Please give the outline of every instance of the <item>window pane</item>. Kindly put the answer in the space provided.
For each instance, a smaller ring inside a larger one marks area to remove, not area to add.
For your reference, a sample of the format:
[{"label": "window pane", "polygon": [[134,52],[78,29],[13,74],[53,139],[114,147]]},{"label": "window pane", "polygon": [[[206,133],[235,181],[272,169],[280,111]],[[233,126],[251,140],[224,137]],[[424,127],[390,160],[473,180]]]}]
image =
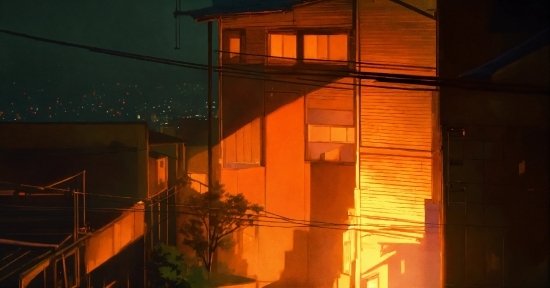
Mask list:
[{"label": "window pane", "polygon": [[229,57],[232,58],[238,58],[239,56],[240,55],[236,53],[240,53],[240,38],[230,38],[229,45],[229,51],[235,53],[229,53]]},{"label": "window pane", "polygon": [[354,127],[350,127],[348,128],[347,129],[347,142],[350,143],[354,143],[355,129]]},{"label": "window pane", "polygon": [[304,58],[307,59],[317,59],[317,35],[305,35],[304,38]]},{"label": "window pane", "polygon": [[277,34],[270,34],[270,56],[281,57],[283,56],[283,49],[282,51],[283,43],[283,35]]},{"label": "window pane", "polygon": [[310,125],[308,131],[309,129],[309,142],[330,142],[330,127],[324,126],[316,126]]},{"label": "window pane", "polygon": [[296,36],[294,35],[283,35],[283,57],[292,58],[296,58]]},{"label": "window pane", "polygon": [[347,136],[347,129],[344,127],[331,127],[331,142],[346,142]]},{"label": "window pane", "polygon": [[317,59],[323,60],[327,60],[328,58],[328,36],[326,35],[318,35],[317,38],[318,46],[317,55]]},{"label": "window pane", "polygon": [[328,58],[331,60],[340,60],[344,61],[348,60],[348,50],[347,45],[348,47],[347,35],[343,34],[339,35],[330,35],[328,41],[329,53]]}]

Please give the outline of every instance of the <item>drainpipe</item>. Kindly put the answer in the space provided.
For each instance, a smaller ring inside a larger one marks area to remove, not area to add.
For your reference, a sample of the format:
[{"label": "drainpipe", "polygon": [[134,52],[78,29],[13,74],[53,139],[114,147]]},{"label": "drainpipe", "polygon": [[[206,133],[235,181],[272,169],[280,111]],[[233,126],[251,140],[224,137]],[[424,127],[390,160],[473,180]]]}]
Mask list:
[{"label": "drainpipe", "polygon": [[[354,195],[354,221],[356,232],[354,233],[355,241],[355,264],[354,279],[350,279],[354,283],[351,287],[359,288],[361,279],[361,232],[357,231],[357,227],[362,227],[361,210],[361,193],[360,170],[361,156],[360,158],[361,128],[361,79],[356,78],[355,76],[354,81],[356,85],[354,85],[355,91],[355,119],[356,125],[355,129],[356,153],[355,186]],[[355,69],[361,72],[361,64],[360,25],[359,0],[355,0],[353,3],[353,11],[355,34],[355,50],[356,60]]]}]

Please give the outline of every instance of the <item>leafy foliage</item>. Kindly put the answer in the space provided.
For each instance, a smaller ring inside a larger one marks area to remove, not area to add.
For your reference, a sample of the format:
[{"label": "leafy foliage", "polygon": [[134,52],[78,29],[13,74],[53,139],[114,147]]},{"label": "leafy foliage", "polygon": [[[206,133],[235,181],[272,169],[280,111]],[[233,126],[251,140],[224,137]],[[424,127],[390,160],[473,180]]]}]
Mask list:
[{"label": "leafy foliage", "polygon": [[150,280],[153,287],[185,288],[191,288],[191,286],[185,279],[186,272],[188,267],[183,255],[176,247],[160,243],[155,246],[151,256],[151,260],[148,265],[148,277]]},{"label": "leafy foliage", "polygon": [[180,231],[185,237],[184,244],[192,248],[203,262],[207,271],[211,272],[211,266],[214,253],[218,248],[227,248],[231,246],[231,238],[227,236],[241,228],[254,225],[255,217],[264,209],[261,206],[249,203],[242,193],[234,195],[228,193],[224,190],[222,185],[216,184],[211,190],[202,194],[193,190],[185,203],[187,207],[190,207],[187,219]]}]

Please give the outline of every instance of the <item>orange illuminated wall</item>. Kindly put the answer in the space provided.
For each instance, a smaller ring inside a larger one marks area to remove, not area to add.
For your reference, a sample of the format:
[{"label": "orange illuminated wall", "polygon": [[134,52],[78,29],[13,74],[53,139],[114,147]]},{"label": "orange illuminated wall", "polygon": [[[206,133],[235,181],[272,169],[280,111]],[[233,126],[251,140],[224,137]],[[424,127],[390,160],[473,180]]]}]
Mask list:
[{"label": "orange illuminated wall", "polygon": [[86,240],[86,252],[85,256],[86,268],[86,273],[89,273],[114,256],[131,243],[143,236],[144,230],[145,213],[143,204],[132,207],[134,211],[126,213],[111,223],[95,233]]},{"label": "orange illuminated wall", "polygon": [[[432,88],[361,80],[362,85],[386,86],[382,88],[361,86],[360,91],[360,107],[359,196],[355,204],[361,227],[367,231],[362,233],[358,245],[361,286],[377,282],[377,287],[435,287],[439,278],[439,244],[437,231],[426,231],[426,219],[437,222],[437,202],[434,214],[425,212],[434,208],[430,206],[434,197],[434,169],[437,164],[434,160],[434,137],[437,133],[436,126],[437,94],[432,91],[422,91],[418,88]],[[435,76],[436,43],[435,20],[389,0],[358,1],[359,17],[359,46],[362,72],[375,72],[429,76]],[[425,263],[433,263],[433,268],[426,267]]]},{"label": "orange illuminated wall", "polygon": [[[432,150],[434,119],[434,91],[421,91],[401,90],[405,85],[382,84],[395,89],[367,87],[361,87],[361,97],[360,118],[361,122],[360,177],[360,186],[362,190],[361,214],[367,217],[366,223],[396,225],[401,221],[416,224],[417,228],[410,239],[422,237],[424,219],[424,199],[432,199]],[[385,66],[372,66],[364,65],[360,70],[368,72],[403,73],[411,75],[435,75],[435,21],[390,1],[376,1],[376,3],[360,3],[360,40],[361,57],[369,62],[389,64]],[[377,217],[382,217],[388,220],[373,220]],[[366,84],[376,84],[362,81]]]}]

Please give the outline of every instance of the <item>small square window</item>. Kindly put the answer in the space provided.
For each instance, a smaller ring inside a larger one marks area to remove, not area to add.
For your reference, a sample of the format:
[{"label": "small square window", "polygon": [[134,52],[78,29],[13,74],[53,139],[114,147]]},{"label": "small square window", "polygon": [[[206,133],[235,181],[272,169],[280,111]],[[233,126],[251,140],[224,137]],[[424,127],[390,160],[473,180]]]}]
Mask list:
[{"label": "small square window", "polygon": [[243,55],[244,47],[244,31],[238,30],[226,30],[223,34],[223,39],[222,48],[223,52],[222,57],[225,61],[235,62],[239,62],[244,59]]},{"label": "small square window", "polygon": [[240,52],[241,40],[239,37],[231,37],[229,40],[229,58],[233,60],[238,60],[240,56],[241,50]]}]

